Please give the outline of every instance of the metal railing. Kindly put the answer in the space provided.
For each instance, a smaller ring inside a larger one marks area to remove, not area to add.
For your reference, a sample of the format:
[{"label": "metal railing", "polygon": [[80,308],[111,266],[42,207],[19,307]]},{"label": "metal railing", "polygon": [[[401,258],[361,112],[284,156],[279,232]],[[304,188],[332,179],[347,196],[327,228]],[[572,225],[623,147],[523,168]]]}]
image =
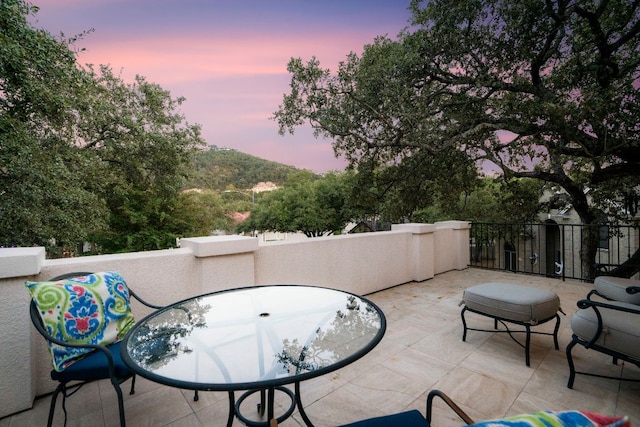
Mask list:
[{"label": "metal railing", "polygon": [[[561,224],[550,222],[521,224],[505,223],[472,223],[470,234],[470,263],[472,267],[509,271],[554,277],[562,279],[566,278],[592,281],[595,275],[605,274],[626,261],[639,249],[640,226],[626,225],[610,225],[588,226],[580,224]],[[582,241],[590,235],[592,238],[592,244],[596,245],[594,261],[583,260]]]}]

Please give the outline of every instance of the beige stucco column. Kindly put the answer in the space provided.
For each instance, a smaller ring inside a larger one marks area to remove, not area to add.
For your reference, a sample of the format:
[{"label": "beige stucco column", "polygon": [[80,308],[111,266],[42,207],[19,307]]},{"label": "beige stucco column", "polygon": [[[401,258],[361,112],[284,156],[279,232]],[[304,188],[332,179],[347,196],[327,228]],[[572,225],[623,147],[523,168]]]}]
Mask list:
[{"label": "beige stucco column", "polygon": [[31,325],[28,309],[30,299],[29,294],[24,285],[25,280],[38,274],[45,259],[45,250],[42,246],[31,248],[0,248],[0,293],[2,297],[0,309],[0,370],[0,418],[18,411],[30,408],[35,396],[35,360],[32,356],[32,334],[36,334]]},{"label": "beige stucco column", "polygon": [[413,280],[418,281],[422,281],[430,279],[434,277],[435,271],[434,244],[434,233],[436,229],[435,225],[431,224],[411,223],[405,224],[397,224],[392,226],[393,231],[402,231],[411,233],[411,241],[409,247]]},{"label": "beige stucco column", "polygon": [[196,283],[200,283],[201,287],[198,293],[202,294],[231,288],[253,286],[255,282],[255,272],[254,253],[258,248],[258,239],[254,237],[230,235],[228,236],[213,236],[186,238],[180,239],[180,246],[191,250],[198,261],[196,265]]}]

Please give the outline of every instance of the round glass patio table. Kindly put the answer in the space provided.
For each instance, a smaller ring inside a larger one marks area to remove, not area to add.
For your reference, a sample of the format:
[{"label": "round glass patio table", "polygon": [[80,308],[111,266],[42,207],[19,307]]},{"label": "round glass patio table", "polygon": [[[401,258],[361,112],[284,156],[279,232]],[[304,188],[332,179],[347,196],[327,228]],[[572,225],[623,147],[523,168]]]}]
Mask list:
[{"label": "round glass patio table", "polygon": [[[232,289],[203,295],[177,302],[155,312],[136,323],[126,335],[121,346],[121,354],[125,363],[137,374],[155,382],[184,389],[228,392],[230,409],[227,425],[231,426],[234,416],[249,426],[267,426],[270,419],[275,418],[280,422],[289,417],[296,407],[307,426],[313,426],[304,410],[300,396],[300,382],[341,368],[364,356],[378,344],[385,333],[386,321],[382,310],[366,298],[351,293],[322,287],[295,285],[271,285]],[[258,392],[261,396],[259,420],[247,418],[239,408],[247,396]],[[292,404],[279,417],[274,414],[274,395],[275,391],[287,393]],[[245,391],[236,402],[235,391]],[[263,418],[265,406],[268,412],[267,420]],[[294,384],[294,392],[284,386]]]}]

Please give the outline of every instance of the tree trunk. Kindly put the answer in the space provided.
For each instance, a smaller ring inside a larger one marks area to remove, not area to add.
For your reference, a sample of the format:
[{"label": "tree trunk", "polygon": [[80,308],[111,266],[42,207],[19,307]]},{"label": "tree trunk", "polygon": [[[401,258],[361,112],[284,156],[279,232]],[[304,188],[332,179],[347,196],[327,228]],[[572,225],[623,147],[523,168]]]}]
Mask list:
[{"label": "tree trunk", "polygon": [[593,281],[596,275],[596,268],[595,261],[597,253],[598,233],[598,222],[596,216],[589,207],[586,196],[583,191],[574,191],[573,193],[569,192],[573,206],[581,220],[582,226],[581,244],[580,253],[582,273],[582,279],[588,281]]},{"label": "tree trunk", "polygon": [[599,233],[598,226],[597,224],[584,224],[583,222],[580,255],[581,256],[582,276],[583,280],[593,281],[596,276],[596,268],[595,261],[597,253],[597,245]]},{"label": "tree trunk", "polygon": [[583,227],[581,249],[580,253],[581,257],[582,275],[584,280],[593,281],[597,275],[603,275],[628,278],[640,271],[640,248],[636,249],[635,253],[626,261],[614,269],[606,273],[599,272],[595,261],[598,251],[599,227],[602,225],[594,221],[588,225],[583,219]]},{"label": "tree trunk", "polygon": [[640,271],[640,248],[635,251],[635,252],[629,259],[622,264],[611,271],[600,275],[614,276],[617,277],[629,278]]}]

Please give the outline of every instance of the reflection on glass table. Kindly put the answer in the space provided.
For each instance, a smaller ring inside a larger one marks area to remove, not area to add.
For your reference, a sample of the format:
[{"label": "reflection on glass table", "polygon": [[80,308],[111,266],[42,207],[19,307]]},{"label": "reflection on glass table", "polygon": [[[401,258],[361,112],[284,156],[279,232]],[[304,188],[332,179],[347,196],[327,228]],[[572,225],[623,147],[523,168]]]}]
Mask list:
[{"label": "reflection on glass table", "polygon": [[[307,426],[313,425],[305,413],[300,397],[300,382],[333,371],[349,364],[363,356],[376,346],[384,334],[386,326],[384,315],[377,306],[365,298],[346,292],[320,287],[293,285],[276,285],[233,289],[200,296],[176,303],[154,313],[137,323],[127,335],[121,348],[123,359],[137,374],[160,383],[185,389],[219,391],[228,391],[230,408],[227,425],[231,426],[234,415],[249,426],[266,426],[269,419],[275,418],[280,422],[289,417],[296,407]],[[239,408],[245,398],[260,391],[262,404],[258,420],[247,418]],[[276,391],[287,393],[292,403],[283,414],[274,415],[273,395]],[[247,391],[236,401],[234,391]],[[285,388],[289,384],[294,384],[295,392]],[[265,405],[268,413],[267,420],[263,418]]]}]

